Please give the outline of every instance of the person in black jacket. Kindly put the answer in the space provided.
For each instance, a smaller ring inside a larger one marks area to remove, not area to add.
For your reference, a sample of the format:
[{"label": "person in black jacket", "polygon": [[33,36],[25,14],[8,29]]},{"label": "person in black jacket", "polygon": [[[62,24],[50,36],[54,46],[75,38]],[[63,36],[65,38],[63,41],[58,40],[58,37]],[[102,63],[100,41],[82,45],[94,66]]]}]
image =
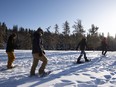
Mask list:
[{"label": "person in black jacket", "polygon": [[17,34],[13,33],[9,36],[7,43],[6,52],[8,56],[7,68],[9,69],[13,68],[12,63],[14,62],[15,58],[14,52],[15,42],[14,41],[16,37],[16,35]]},{"label": "person in black jacket", "polygon": [[87,39],[83,38],[82,39],[78,44],[76,49],[78,50],[79,46],[81,51],[80,55],[77,60],[77,63],[81,63],[81,61],[80,61],[82,56],[84,55],[84,58],[86,62],[89,61],[86,56],[85,50],[87,46],[86,40]]},{"label": "person in black jacket", "polygon": [[107,52],[108,46],[106,38],[104,37],[101,42],[102,54],[103,55],[105,56]]},{"label": "person in black jacket", "polygon": [[45,53],[43,49],[43,43],[42,39],[43,31],[41,28],[38,28],[36,32],[35,32],[33,36],[32,47],[33,61],[32,68],[31,66],[30,76],[31,76],[35,75],[35,71],[38,64],[39,60],[43,62],[40,68],[39,69],[39,75],[43,75],[41,74],[45,73],[45,68],[47,64],[47,60],[48,61],[45,55]]}]

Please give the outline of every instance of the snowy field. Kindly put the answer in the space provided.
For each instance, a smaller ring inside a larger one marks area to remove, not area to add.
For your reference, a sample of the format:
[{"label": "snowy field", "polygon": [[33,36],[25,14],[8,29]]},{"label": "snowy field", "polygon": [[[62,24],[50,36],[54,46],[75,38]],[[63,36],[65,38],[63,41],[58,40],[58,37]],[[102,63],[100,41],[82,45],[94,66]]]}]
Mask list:
[{"label": "snowy field", "polygon": [[[74,63],[79,55],[80,51],[45,51],[48,59],[48,63],[46,69],[47,72],[49,70],[54,71],[51,74],[46,77],[42,78],[38,77],[29,77],[29,74],[32,63],[32,57],[31,50],[17,50],[15,51],[16,57],[16,59],[14,63],[12,64],[17,65],[19,65],[15,68],[10,70],[5,70],[1,71],[1,69],[6,67],[7,57],[5,50],[0,50],[0,87],[116,87],[116,52],[109,52],[108,51],[107,56],[102,56],[100,51],[86,51],[88,59],[91,59],[91,62],[87,62],[82,64],[74,64]],[[39,65],[43,62],[40,61],[36,70],[36,73],[38,73],[38,68],[41,66]],[[82,59],[83,61],[83,58]]]}]

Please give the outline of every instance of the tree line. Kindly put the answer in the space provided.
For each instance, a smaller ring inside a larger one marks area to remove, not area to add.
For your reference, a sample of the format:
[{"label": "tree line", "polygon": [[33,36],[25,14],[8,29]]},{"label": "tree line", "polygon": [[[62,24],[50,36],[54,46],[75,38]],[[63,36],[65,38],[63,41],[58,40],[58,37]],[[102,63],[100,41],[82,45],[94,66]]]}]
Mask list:
[{"label": "tree line", "polygon": [[[99,32],[98,34],[99,27],[98,27],[93,24],[91,26],[89,30],[88,28],[88,32],[85,36],[86,31],[85,31],[83,26],[81,20],[76,20],[73,25],[74,26],[70,26],[68,21],[65,21],[63,24],[62,28],[63,32],[61,34],[59,31],[60,28],[59,28],[58,24],[55,24],[53,30],[54,28],[54,32],[51,32],[50,29],[51,27],[46,28],[46,31],[44,31],[43,39],[44,47],[46,50],[75,50],[77,45],[84,35],[85,38],[86,36],[88,46],[87,50],[99,50],[101,49],[100,44],[101,46],[101,41],[104,36],[104,33],[100,34]],[[32,45],[33,33],[36,31],[32,29],[29,29],[21,27],[19,29],[18,25],[14,25],[12,29],[7,28],[7,25],[3,22],[2,24],[0,21],[0,49],[4,49],[6,46],[7,40],[9,36],[12,32],[15,32],[17,35],[17,37],[15,41],[16,44],[15,49],[32,49]],[[108,32],[107,39],[107,40],[109,48],[108,50],[110,50],[115,51],[116,49],[116,37],[109,36],[111,35]],[[71,35],[70,28],[72,27],[74,30]]]}]

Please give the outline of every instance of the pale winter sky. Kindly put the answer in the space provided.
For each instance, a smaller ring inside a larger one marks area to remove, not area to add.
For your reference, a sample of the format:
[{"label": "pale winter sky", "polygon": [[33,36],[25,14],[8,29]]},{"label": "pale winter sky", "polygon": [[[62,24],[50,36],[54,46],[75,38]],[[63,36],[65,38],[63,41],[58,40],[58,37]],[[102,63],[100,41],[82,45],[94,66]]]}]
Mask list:
[{"label": "pale winter sky", "polygon": [[83,20],[82,21],[82,25],[83,25],[85,30],[88,32],[88,29],[90,29],[92,23],[93,24],[99,27],[98,33],[99,32],[104,32],[105,34],[106,35],[109,31],[111,36],[115,36],[116,32],[116,0],[0,0],[0,22],[5,22],[9,29],[13,27],[13,25],[18,25],[18,27],[21,27],[35,29],[35,30],[39,27],[43,28],[45,31],[47,27],[51,26],[50,32],[51,31],[55,32],[54,31],[53,29],[55,24],[58,24],[60,28],[60,32],[62,32],[62,27],[63,23],[67,20],[70,24],[71,33],[74,29],[73,30],[72,26],[77,19]]}]

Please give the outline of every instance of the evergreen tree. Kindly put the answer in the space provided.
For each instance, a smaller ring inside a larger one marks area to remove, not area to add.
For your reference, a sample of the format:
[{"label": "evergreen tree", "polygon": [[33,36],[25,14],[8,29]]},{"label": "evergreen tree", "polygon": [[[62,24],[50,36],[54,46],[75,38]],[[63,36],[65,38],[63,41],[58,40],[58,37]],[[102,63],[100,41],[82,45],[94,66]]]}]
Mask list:
[{"label": "evergreen tree", "polygon": [[98,34],[97,30],[98,32],[98,27],[95,27],[93,23],[91,26],[91,29],[89,29],[89,35],[87,37],[88,42],[90,49],[94,49],[93,50],[97,49],[98,46],[100,46],[100,42],[101,44],[100,39],[98,35]]},{"label": "evergreen tree", "polygon": [[97,35],[98,34],[97,30],[98,32],[98,27],[95,27],[93,23],[91,26],[91,29],[89,29],[90,34],[93,36],[93,35]]},{"label": "evergreen tree", "polygon": [[64,25],[63,23],[63,31],[64,29],[63,35],[64,35],[62,39],[63,46],[62,44],[63,48],[61,48],[65,50],[69,49],[70,45],[69,47],[70,43],[69,39],[70,40],[69,38],[70,36],[69,37],[70,31],[70,27],[68,21],[65,21]]},{"label": "evergreen tree", "polygon": [[76,20],[78,21],[73,23],[76,23],[72,26],[75,30],[72,32],[75,34],[79,34],[83,35],[85,32],[85,31],[82,25],[81,20]]},{"label": "evergreen tree", "polygon": [[14,25],[13,28],[13,32],[17,33],[18,31],[18,25]]},{"label": "evergreen tree", "polygon": [[7,33],[7,27],[5,23],[3,22],[4,23],[0,24],[0,48],[5,48],[5,44],[7,40],[6,31]]},{"label": "evergreen tree", "polygon": [[64,29],[63,34],[65,35],[69,35],[70,33],[70,27],[68,21],[65,21],[64,25],[63,23],[63,31]]},{"label": "evergreen tree", "polygon": [[77,21],[73,23],[75,24],[71,27],[74,28],[74,29],[73,33],[75,37],[74,38],[75,44],[77,45],[84,35],[85,31],[82,24],[81,20],[77,20]]},{"label": "evergreen tree", "polygon": [[0,24],[0,48],[4,47],[3,46],[3,41],[2,30],[2,26]]},{"label": "evergreen tree", "polygon": [[[75,29],[73,33],[74,34],[70,34],[70,27],[68,22],[66,20],[64,24],[63,22],[63,33],[59,33],[59,28],[57,24],[56,24],[54,28],[56,32],[52,33],[50,31],[51,26],[48,27],[46,32],[44,32],[43,38],[44,44],[44,48],[47,50],[75,50],[76,47],[78,43],[84,35],[85,31],[83,28],[82,23],[81,25],[81,20],[78,20],[72,27]],[[22,27],[18,28],[17,24],[16,26],[15,24],[12,29],[7,29],[7,27],[5,23],[0,23],[0,48],[4,48],[5,44],[7,40],[7,39],[11,33],[15,32],[17,34],[16,45],[18,46],[15,46],[19,49],[31,49],[32,47],[32,42],[33,34],[35,31],[36,30],[29,29],[25,29]],[[97,50],[99,49],[100,51],[100,45],[101,41],[100,40],[104,37],[104,33],[100,34],[98,32],[98,27],[94,26],[94,24],[92,24],[90,30],[89,28],[89,33],[87,35],[87,41],[89,48],[89,50],[93,50],[91,49]],[[107,50],[116,50],[116,37],[111,37],[109,32],[107,36],[108,46],[109,44],[109,49]]]},{"label": "evergreen tree", "polygon": [[55,34],[59,34],[59,27],[56,23],[54,28],[55,30]]}]

